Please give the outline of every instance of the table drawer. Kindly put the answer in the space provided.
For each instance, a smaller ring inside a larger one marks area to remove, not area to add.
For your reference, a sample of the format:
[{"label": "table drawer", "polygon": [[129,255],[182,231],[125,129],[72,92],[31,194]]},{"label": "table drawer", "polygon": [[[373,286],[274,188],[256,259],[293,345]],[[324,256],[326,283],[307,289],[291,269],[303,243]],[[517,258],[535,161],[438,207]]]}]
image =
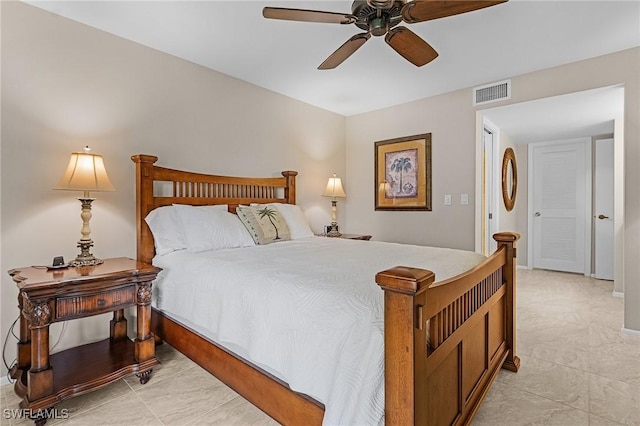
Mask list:
[{"label": "table drawer", "polygon": [[63,297],[56,299],[56,320],[61,320],[73,318],[81,316],[91,315],[108,312],[135,304],[135,285],[132,285],[85,296]]}]

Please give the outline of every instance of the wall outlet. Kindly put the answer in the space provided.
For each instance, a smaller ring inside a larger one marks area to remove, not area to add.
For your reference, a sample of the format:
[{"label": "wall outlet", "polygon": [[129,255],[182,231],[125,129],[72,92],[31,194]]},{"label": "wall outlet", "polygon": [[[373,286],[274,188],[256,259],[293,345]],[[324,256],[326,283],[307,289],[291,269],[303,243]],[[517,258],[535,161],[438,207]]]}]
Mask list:
[{"label": "wall outlet", "polygon": [[444,199],[444,205],[451,205],[452,201],[451,195],[449,194],[445,194]]},{"label": "wall outlet", "polygon": [[468,205],[469,203],[469,199],[468,194],[461,194],[460,203],[462,205]]}]

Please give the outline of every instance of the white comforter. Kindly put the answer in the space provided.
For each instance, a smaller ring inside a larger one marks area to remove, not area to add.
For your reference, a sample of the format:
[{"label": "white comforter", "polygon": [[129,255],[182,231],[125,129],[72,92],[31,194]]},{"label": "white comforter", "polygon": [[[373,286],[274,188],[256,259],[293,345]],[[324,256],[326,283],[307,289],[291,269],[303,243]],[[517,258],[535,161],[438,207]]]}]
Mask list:
[{"label": "white comforter", "polygon": [[377,272],[399,265],[419,267],[432,270],[440,281],[464,271],[481,262],[484,257],[475,253],[456,250],[319,237],[313,237],[267,245],[194,253],[180,251],[154,258],[154,265],[164,268],[154,286],[154,305],[158,308],[288,383],[291,389],[308,395],[325,404],[324,425],[372,425],[384,423],[384,349],[383,292],[374,281]]}]

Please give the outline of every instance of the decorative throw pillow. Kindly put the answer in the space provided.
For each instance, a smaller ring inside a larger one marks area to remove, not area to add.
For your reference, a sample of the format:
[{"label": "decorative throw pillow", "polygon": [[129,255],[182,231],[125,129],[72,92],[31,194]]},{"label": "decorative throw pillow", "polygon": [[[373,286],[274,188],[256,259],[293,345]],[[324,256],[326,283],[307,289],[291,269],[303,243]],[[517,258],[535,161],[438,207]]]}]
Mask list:
[{"label": "decorative throw pillow", "polygon": [[275,206],[269,205],[251,207],[247,206],[238,206],[236,210],[238,216],[251,235],[255,243],[261,245],[282,241],[290,240],[290,231],[281,213]]},{"label": "decorative throw pillow", "polygon": [[298,205],[279,203],[270,203],[268,204],[251,204],[251,206],[257,206],[262,207],[266,205],[275,206],[281,213],[290,231],[290,239],[295,240],[301,238],[313,237],[314,235],[303,212]]}]

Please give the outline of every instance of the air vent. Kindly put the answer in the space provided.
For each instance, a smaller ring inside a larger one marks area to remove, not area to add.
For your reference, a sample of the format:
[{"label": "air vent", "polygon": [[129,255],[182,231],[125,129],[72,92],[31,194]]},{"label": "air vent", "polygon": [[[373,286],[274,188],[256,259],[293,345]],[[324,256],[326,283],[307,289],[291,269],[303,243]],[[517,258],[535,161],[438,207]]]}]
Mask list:
[{"label": "air vent", "polygon": [[511,80],[506,80],[474,88],[473,93],[473,106],[510,99],[511,97]]}]

